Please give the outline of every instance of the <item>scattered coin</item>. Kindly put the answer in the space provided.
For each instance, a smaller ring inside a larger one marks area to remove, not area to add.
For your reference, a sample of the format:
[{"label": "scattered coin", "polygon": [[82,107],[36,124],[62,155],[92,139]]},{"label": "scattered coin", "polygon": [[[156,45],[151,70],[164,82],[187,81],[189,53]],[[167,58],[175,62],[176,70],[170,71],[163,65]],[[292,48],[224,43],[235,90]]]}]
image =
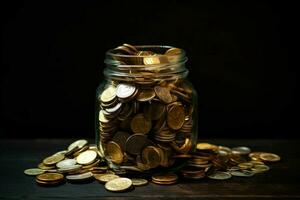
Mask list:
[{"label": "scattered coin", "polygon": [[29,169],[24,170],[24,173],[27,175],[34,176],[42,174],[46,171],[38,168],[31,168]]},{"label": "scattered coin", "polygon": [[57,163],[56,166],[58,168],[64,168],[72,166],[76,164],[77,163],[75,159],[67,159],[63,160]]},{"label": "scattered coin", "polygon": [[119,176],[114,174],[106,174],[96,177],[95,178],[99,181],[103,183],[105,183],[114,179],[119,178]]},{"label": "scattered coin", "polygon": [[66,157],[62,154],[55,154],[57,155],[53,155],[48,157],[43,160],[43,164],[47,166],[55,165],[57,163],[64,159]]},{"label": "scattered coin", "polygon": [[72,181],[82,181],[90,179],[93,177],[93,173],[89,172],[87,172],[85,173],[73,175],[67,175],[66,178],[67,180]]},{"label": "scattered coin", "polygon": [[240,171],[232,171],[229,173],[233,176],[244,177],[252,177],[254,174],[252,171],[244,170]]},{"label": "scattered coin", "polygon": [[170,173],[167,173],[163,174],[154,174],[152,177],[152,182],[158,184],[164,185],[168,185],[176,183],[178,180],[178,176],[176,174]]},{"label": "scattered coin", "polygon": [[224,180],[229,179],[231,178],[231,174],[227,172],[225,172],[217,171],[207,176],[211,179],[220,180]]},{"label": "scattered coin", "polygon": [[105,188],[109,191],[116,192],[122,192],[128,189],[132,186],[132,181],[130,179],[126,178],[116,178],[114,179],[109,181],[105,184]]},{"label": "scattered coin", "polygon": [[83,152],[78,156],[77,156],[76,160],[78,164],[85,165],[87,165],[93,163],[97,157],[97,153],[95,151],[91,150],[88,150]]},{"label": "scattered coin", "polygon": [[133,185],[136,186],[143,186],[148,184],[148,181],[146,179],[138,178],[134,178],[132,179],[131,180]]},{"label": "scattered coin", "polygon": [[233,154],[244,155],[246,155],[250,153],[251,152],[250,148],[241,146],[240,147],[236,147],[231,149]]},{"label": "scattered coin", "polygon": [[268,153],[261,153],[260,156],[261,159],[265,161],[271,162],[275,162],[280,161],[281,158],[277,155],[276,154]]}]

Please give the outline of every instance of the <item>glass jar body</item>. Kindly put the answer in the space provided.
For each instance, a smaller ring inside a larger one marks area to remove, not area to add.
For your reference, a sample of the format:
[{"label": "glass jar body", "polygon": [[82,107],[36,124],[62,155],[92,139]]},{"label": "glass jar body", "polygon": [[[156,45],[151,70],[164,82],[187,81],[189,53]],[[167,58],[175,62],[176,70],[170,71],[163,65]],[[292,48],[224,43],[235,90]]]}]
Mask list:
[{"label": "glass jar body", "polygon": [[140,75],[132,77],[132,71],[130,70],[128,77],[109,74],[106,79],[99,86],[96,93],[96,124],[95,128],[96,132],[96,144],[108,163],[117,168],[123,166],[134,168],[137,170],[144,171],[152,169],[166,168],[175,167],[181,165],[190,152],[194,151],[196,145],[198,132],[197,99],[197,93],[192,85],[185,76],[178,76],[173,79],[168,76],[159,76],[154,79],[147,77],[149,74],[143,70],[134,73]]}]

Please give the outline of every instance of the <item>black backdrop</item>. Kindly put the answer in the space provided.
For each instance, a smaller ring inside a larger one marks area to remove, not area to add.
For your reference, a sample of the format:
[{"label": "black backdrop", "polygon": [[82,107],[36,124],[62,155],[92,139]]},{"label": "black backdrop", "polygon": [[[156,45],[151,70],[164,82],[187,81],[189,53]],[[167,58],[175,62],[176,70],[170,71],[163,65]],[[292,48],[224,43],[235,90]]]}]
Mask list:
[{"label": "black backdrop", "polygon": [[200,137],[249,138],[253,137],[266,138],[278,138],[299,137],[292,134],[299,132],[297,113],[299,109],[296,99],[296,75],[290,58],[293,29],[296,21],[290,8],[294,6],[280,3],[246,2],[236,4],[207,1],[194,2],[190,1],[100,1],[93,3],[82,1],[80,3],[61,1],[57,3],[42,1],[32,1],[18,2],[10,1],[9,5],[1,5],[2,25],[1,111],[1,137],[18,138],[55,137],[90,138],[94,137],[94,103],[95,89],[102,80],[103,60],[105,51],[123,43],[140,44],[163,44],[177,46],[185,49],[189,58],[188,67],[190,71],[189,78],[199,92],[199,126]]}]

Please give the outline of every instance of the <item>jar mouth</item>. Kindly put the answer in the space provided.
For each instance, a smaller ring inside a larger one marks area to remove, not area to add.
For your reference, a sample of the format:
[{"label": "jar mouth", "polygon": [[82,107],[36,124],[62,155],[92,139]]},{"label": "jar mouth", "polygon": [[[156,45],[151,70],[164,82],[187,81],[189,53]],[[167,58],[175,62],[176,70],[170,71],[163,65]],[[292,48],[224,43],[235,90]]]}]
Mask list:
[{"label": "jar mouth", "polygon": [[[186,62],[186,59],[187,60],[185,51],[183,49],[172,46],[164,45],[135,45],[137,46],[133,46],[140,52],[155,52],[155,54],[151,55],[141,54],[135,55],[127,54],[123,54],[115,51],[115,49],[111,49],[106,52],[106,57],[104,61],[105,64],[112,65],[144,65],[144,63],[130,63],[122,62],[122,60],[135,59],[144,59],[146,58],[153,59],[155,58],[161,61],[166,61],[158,64],[162,64],[175,63]],[[165,54],[168,50],[172,49],[176,49],[175,48],[179,50],[176,54]],[[147,64],[150,65],[155,65],[159,63],[154,63],[156,64]]]}]

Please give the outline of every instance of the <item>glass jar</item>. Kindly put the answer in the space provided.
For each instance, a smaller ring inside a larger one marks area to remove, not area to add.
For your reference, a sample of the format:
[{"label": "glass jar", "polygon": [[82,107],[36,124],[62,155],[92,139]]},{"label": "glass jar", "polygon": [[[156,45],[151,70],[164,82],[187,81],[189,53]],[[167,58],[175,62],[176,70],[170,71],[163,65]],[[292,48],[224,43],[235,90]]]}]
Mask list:
[{"label": "glass jar", "polygon": [[169,46],[134,46],[125,44],[114,49],[107,51],[105,60],[106,66],[104,70],[105,79],[98,88],[96,94],[96,143],[99,150],[110,165],[118,168],[119,166],[134,168],[141,171],[145,171],[151,169],[176,167],[189,156],[188,153],[194,151],[197,140],[197,94],[191,83],[187,80],[188,70],[185,66],[187,59],[184,50]]}]

